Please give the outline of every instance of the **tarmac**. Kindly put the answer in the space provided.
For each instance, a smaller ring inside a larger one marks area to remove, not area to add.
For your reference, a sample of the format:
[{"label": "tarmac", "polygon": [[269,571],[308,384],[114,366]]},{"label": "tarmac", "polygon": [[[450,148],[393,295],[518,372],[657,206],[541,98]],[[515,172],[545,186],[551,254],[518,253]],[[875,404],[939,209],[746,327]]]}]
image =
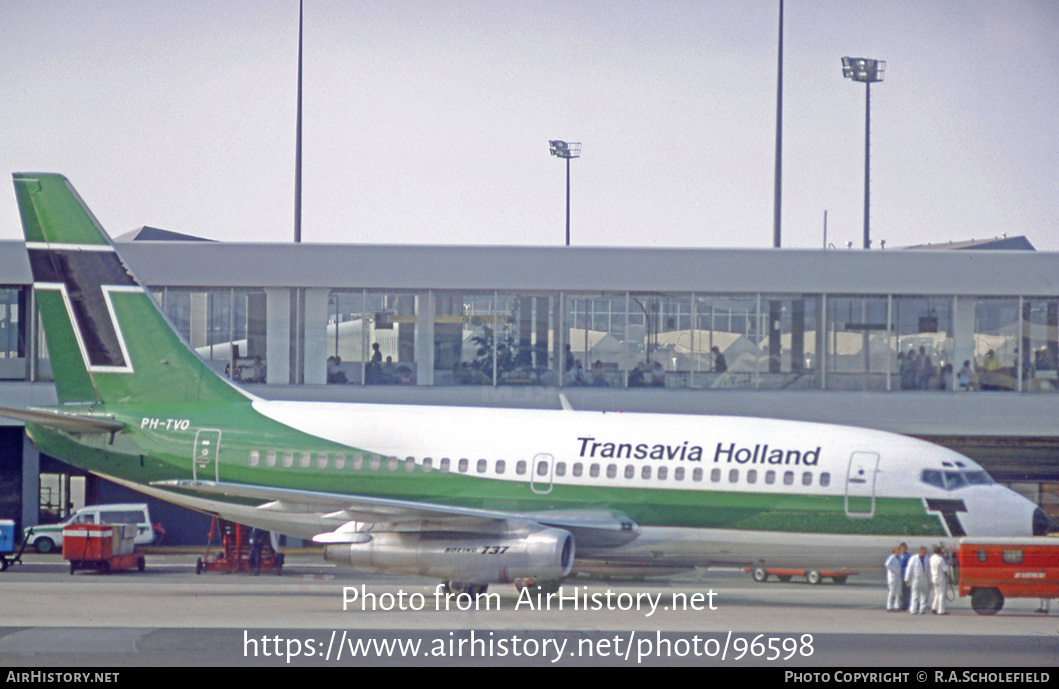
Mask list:
[{"label": "tarmac", "polygon": [[767,581],[759,584],[742,570],[710,568],[669,578],[638,581],[566,580],[557,595],[519,594],[513,586],[495,585],[476,601],[443,594],[433,579],[362,574],[323,562],[318,552],[289,552],[281,574],[195,574],[200,551],[148,552],[145,571],[71,573],[60,555],[27,554],[0,576],[0,664],[7,667],[296,666],[659,666],[672,665],[796,668],[909,668],[910,672],[974,668],[1006,668],[1023,672],[1059,666],[1059,609],[1048,615],[1037,614],[1038,599],[1008,599],[999,614],[984,617],[973,612],[968,599],[950,594],[945,615],[886,612],[883,575],[872,573],[851,577],[847,584]]}]

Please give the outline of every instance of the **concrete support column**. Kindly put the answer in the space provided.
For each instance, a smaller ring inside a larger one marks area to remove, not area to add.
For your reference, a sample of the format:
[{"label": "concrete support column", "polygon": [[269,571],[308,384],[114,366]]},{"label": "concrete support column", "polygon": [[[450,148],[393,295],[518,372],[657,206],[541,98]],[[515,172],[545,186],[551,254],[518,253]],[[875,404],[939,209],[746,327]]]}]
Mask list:
[{"label": "concrete support column", "polygon": [[[40,454],[27,435],[23,431],[22,438],[21,524],[22,528],[39,524],[40,482]],[[15,536],[20,537],[21,533]]]},{"label": "concrete support column", "polygon": [[429,291],[416,295],[415,313],[414,356],[416,370],[416,385],[430,386],[434,384],[434,349],[435,331],[434,327],[436,310],[433,292]]},{"label": "concrete support column", "polygon": [[287,288],[266,288],[266,346],[267,384],[290,384],[290,377],[291,290]]},{"label": "concrete support column", "polygon": [[189,341],[192,347],[199,348],[206,346],[208,342],[208,304],[209,298],[207,292],[194,292],[189,295],[189,318],[190,322]]},{"label": "concrete support column", "polygon": [[[977,363],[975,359],[975,320],[977,301],[974,297],[956,297],[953,321],[953,357],[952,366],[954,372],[958,372],[962,367],[965,360],[971,360],[972,370],[976,367]],[[958,386],[952,381],[948,381],[951,390],[958,390]]]},{"label": "concrete support column", "polygon": [[328,355],[327,346],[328,298],[330,293],[330,289],[305,289],[305,327],[303,367],[305,384],[326,384],[326,360]]}]

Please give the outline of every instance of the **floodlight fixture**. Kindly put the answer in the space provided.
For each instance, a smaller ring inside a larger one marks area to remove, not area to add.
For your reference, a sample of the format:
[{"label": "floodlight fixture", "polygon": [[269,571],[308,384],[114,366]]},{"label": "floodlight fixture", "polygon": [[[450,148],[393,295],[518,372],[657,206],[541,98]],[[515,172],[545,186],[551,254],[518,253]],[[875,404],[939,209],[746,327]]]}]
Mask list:
[{"label": "floodlight fixture", "polygon": [[868,83],[879,82],[883,81],[886,62],[873,59],[864,58],[842,57],[843,71],[843,76],[859,82]]},{"label": "floodlight fixture", "polygon": [[568,142],[560,140],[549,140],[549,146],[551,155],[566,159],[577,158],[580,156],[581,142]]},{"label": "floodlight fixture", "polygon": [[864,249],[870,249],[870,232],[869,219],[870,197],[870,84],[883,81],[886,62],[874,59],[847,56],[842,58],[843,76],[857,82],[864,83],[866,87],[865,126],[864,214],[863,241]]},{"label": "floodlight fixture", "polygon": [[549,146],[550,154],[566,160],[566,246],[570,246],[570,160],[576,158],[580,158],[581,142],[568,142],[561,140],[549,140]]}]

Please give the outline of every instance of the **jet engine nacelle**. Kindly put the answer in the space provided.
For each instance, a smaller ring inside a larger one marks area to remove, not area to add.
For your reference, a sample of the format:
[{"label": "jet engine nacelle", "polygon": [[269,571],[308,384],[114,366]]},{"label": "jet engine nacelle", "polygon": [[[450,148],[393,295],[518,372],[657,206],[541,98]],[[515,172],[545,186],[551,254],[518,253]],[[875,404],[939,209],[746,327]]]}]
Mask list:
[{"label": "jet engine nacelle", "polygon": [[325,550],[324,559],[363,571],[420,575],[481,584],[512,582],[517,579],[560,580],[570,573],[574,559],[574,538],[568,531],[554,528],[548,528],[526,535],[489,535],[421,532],[390,532],[372,533],[370,542],[328,545]]}]

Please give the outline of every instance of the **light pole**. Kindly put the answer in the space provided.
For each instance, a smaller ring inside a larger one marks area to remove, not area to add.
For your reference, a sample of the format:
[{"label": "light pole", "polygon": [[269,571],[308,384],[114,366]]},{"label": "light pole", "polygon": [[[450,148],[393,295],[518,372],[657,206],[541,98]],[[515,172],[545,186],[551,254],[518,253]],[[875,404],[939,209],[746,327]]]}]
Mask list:
[{"label": "light pole", "polygon": [[580,156],[581,142],[567,142],[560,140],[549,140],[550,154],[566,160],[566,246],[570,246],[570,160]]},{"label": "light pole", "polygon": [[882,81],[886,63],[876,59],[843,57],[842,61],[843,69],[843,76],[852,80],[865,83],[866,87],[865,144],[865,179],[864,202],[864,249],[870,249],[869,213],[870,197],[870,174],[869,170],[870,152],[870,83]]}]

